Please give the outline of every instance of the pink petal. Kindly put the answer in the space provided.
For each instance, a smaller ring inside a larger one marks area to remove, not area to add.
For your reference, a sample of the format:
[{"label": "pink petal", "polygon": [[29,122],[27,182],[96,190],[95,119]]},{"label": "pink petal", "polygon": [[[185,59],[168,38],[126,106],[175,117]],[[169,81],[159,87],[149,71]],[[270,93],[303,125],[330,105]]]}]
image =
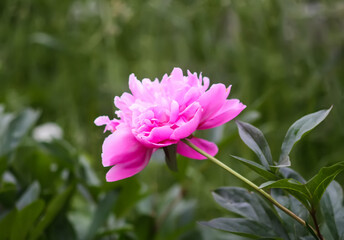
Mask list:
[{"label": "pink petal", "polygon": [[199,98],[198,102],[200,103],[204,110],[202,115],[201,124],[209,119],[213,117],[213,115],[219,111],[224,104],[229,94],[230,90],[230,88],[227,89],[224,84],[215,84]]},{"label": "pink petal", "polygon": [[196,73],[192,74],[189,70],[187,70],[188,78],[188,84],[191,86],[198,86],[199,79],[198,78]]},{"label": "pink petal", "polygon": [[203,89],[206,90],[208,89],[210,81],[208,77],[203,77]]},{"label": "pink petal", "polygon": [[184,94],[183,98],[183,102],[182,103],[186,105],[186,106],[195,101],[199,99],[201,94],[198,88],[194,87],[192,87]]},{"label": "pink petal", "polygon": [[100,126],[108,124],[110,121],[109,117],[107,116],[98,116],[100,117],[96,118],[94,122],[96,126]]},{"label": "pink petal", "polygon": [[182,69],[178,68],[174,68],[172,72],[171,73],[171,77],[176,80],[183,80],[183,73]]},{"label": "pink petal", "polygon": [[150,133],[147,139],[149,142],[157,143],[161,142],[165,140],[168,140],[173,132],[173,130],[167,125],[168,126],[157,127],[153,128]]},{"label": "pink petal", "polygon": [[[194,138],[188,139],[190,141],[199,148],[211,155],[214,156],[218,153],[218,148],[216,144],[200,138],[192,137]],[[177,145],[177,153],[189,158],[197,159],[201,160],[206,159],[206,157],[196,151],[181,141],[179,141]]]},{"label": "pink petal", "polygon": [[172,123],[173,123],[177,120],[179,113],[179,105],[177,101],[173,100],[172,99],[170,110],[170,118],[169,122]]},{"label": "pink petal", "polygon": [[140,142],[139,143],[133,135],[130,129],[126,127],[123,127],[118,129],[113,133],[107,137],[104,141],[102,148],[103,152],[102,153],[102,163],[104,167],[110,166],[121,163],[131,162],[136,160],[138,158],[142,158],[148,148],[144,147]]},{"label": "pink petal", "polygon": [[216,114],[212,116],[212,118],[201,124],[198,128],[199,129],[207,129],[216,127],[221,125],[231,120],[240,114],[241,111],[246,108],[246,105],[242,104],[238,99],[229,99],[231,100],[226,100],[225,104],[223,106]]},{"label": "pink petal", "polygon": [[[136,76],[133,74],[132,73],[129,77],[129,88],[131,91],[133,96],[138,99],[143,100],[151,100],[153,99],[151,94],[147,94],[147,90],[146,89],[141,82],[142,81],[137,80]],[[147,86],[147,81],[151,81],[149,80],[145,80]]]},{"label": "pink petal", "polygon": [[123,110],[127,109],[133,104],[135,100],[134,96],[126,92],[124,92],[121,97],[116,96],[114,100],[114,103],[117,108]]},{"label": "pink petal", "polygon": [[144,169],[148,163],[150,159],[153,152],[153,149],[147,149],[146,147],[145,151],[141,152],[131,159],[131,161],[127,163],[121,163],[116,165],[109,170],[106,175],[106,180],[109,182],[116,181],[130,177],[138,173]]},{"label": "pink petal", "polygon": [[110,120],[108,116],[101,116],[94,120],[95,125],[99,126],[106,125],[104,132],[109,131],[113,132],[117,129],[116,128],[120,123],[120,121],[116,119]]},{"label": "pink petal", "polygon": [[184,114],[179,118],[183,118],[188,122],[183,123],[175,129],[170,138],[172,139],[179,140],[187,137],[191,135],[197,128],[199,124],[202,112],[202,108],[200,106],[196,101],[193,105],[190,105],[186,110],[185,108]]}]

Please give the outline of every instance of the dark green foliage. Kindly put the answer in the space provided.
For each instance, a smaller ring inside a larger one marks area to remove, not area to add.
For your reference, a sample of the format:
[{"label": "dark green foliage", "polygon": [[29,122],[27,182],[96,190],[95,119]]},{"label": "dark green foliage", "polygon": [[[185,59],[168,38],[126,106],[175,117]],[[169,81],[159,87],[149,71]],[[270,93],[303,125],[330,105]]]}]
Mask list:
[{"label": "dark green foliage", "polygon": [[[274,165],[271,155],[269,146],[262,132],[258,129],[247,123],[237,121],[239,134],[244,143],[255,152],[261,163],[258,163],[234,156],[233,157],[257,173],[268,181],[260,185],[260,189],[273,189],[272,196],[280,203],[295,213],[306,222],[306,226],[302,226],[285,213],[275,206],[269,205],[259,202],[259,198],[252,193],[247,192],[246,190],[233,188],[222,188],[215,191],[213,195],[215,200],[223,207],[230,211],[239,215],[244,218],[221,218],[212,220],[202,224],[218,229],[252,238],[281,237],[284,239],[301,239],[299,237],[320,239],[312,229],[308,221],[312,217],[314,229],[319,224],[316,219],[318,218],[317,213],[319,210],[319,202],[325,192],[325,196],[321,206],[324,217],[324,221],[334,239],[338,239],[343,235],[337,227],[340,217],[344,216],[343,197],[343,193],[340,186],[333,181],[336,176],[344,170],[344,162],[340,162],[328,167],[324,167],[314,176],[309,181],[305,181],[298,172],[286,167],[290,166],[289,154],[293,145],[301,139],[302,135],[312,129],[325,119],[332,108],[307,115],[298,120],[290,127],[282,144],[282,152],[279,159],[278,166]],[[277,213],[280,214],[273,220],[266,219],[266,212],[270,217]],[[280,171],[271,172],[271,167],[279,167]],[[281,189],[292,195],[291,196],[285,195]],[[284,229],[284,235],[276,230]],[[330,188],[326,191],[331,182],[333,182]],[[272,222],[276,223],[273,226],[268,224]],[[335,207],[333,201],[337,201]],[[267,226],[261,226],[264,222]],[[337,194],[333,192],[337,190]],[[273,208],[278,211],[273,211]]]},{"label": "dark green foliage", "polygon": [[174,171],[178,171],[177,162],[177,157],[176,153],[177,145],[175,144],[172,145],[164,147],[163,148],[165,155],[165,161],[170,170]]},{"label": "dark green foliage", "polygon": [[319,124],[326,118],[330,111],[331,111],[332,107],[330,109],[326,110],[322,110],[305,116],[298,120],[289,128],[287,132],[281,148],[281,153],[280,155],[278,164],[282,167],[286,166],[290,166],[290,159],[289,155],[291,151],[292,148],[297,141],[299,141],[304,134],[311,130]]},{"label": "dark green foliage", "polygon": [[258,157],[262,164],[268,170],[270,170],[270,166],[273,165],[272,157],[271,154],[269,146],[263,134],[260,130],[249,124],[244,122],[238,121],[236,121],[237,126],[239,131],[239,134],[241,138],[250,149],[253,150]]}]

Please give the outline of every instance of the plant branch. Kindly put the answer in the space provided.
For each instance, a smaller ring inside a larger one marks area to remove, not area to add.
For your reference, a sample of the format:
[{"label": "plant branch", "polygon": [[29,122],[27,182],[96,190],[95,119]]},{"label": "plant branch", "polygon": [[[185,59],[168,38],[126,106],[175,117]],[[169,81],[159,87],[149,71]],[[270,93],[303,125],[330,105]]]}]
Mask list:
[{"label": "plant branch", "polygon": [[320,230],[317,220],[316,215],[316,211],[313,207],[312,210],[311,209],[310,214],[311,216],[316,229],[317,235],[318,236],[320,240],[324,240],[324,239],[320,231]]},{"label": "plant branch", "polygon": [[[287,208],[282,205],[269,194],[252,182],[226,165],[224,164],[219,160],[204,151],[196,146],[187,139],[183,139],[182,141],[190,147],[210,160],[230,173],[239,179],[247,184],[255,190],[273,204],[279,208],[287,214],[305,227],[307,227],[307,225],[305,221],[299,217],[294,213]],[[314,234],[318,235],[316,230],[315,230],[310,226],[309,226],[313,232]],[[324,239],[319,236],[319,239]]]}]

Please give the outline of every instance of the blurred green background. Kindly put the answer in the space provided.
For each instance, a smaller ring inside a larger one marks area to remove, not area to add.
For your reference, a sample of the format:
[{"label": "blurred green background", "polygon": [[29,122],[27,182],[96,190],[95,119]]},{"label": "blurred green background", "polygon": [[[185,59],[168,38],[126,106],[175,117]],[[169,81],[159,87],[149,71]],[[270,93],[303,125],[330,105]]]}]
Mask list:
[{"label": "blurred green background", "polygon": [[[172,174],[164,164],[162,154],[157,154],[145,170],[136,177],[116,183],[104,183],[106,169],[101,166],[101,146],[106,134],[92,123],[96,117],[102,115],[114,116],[113,98],[128,90],[128,75],[134,72],[138,78],[161,78],[164,73],[170,73],[175,66],[210,77],[211,83],[221,82],[232,85],[231,97],[239,99],[248,106],[239,118],[261,128],[270,144],[273,156],[277,159],[282,141],[289,126],[296,120],[306,114],[334,106],[330,116],[316,129],[304,138],[291,153],[292,167],[309,179],[321,167],[344,159],[344,126],[344,2],[340,0],[315,1],[279,0],[178,1],[166,0],[129,1],[119,0],[1,0],[0,5],[0,102],[5,108],[5,112],[19,112],[28,107],[41,111],[40,117],[29,126],[52,122],[62,127],[64,138],[50,143],[42,143],[31,137],[30,126],[25,131],[25,137],[8,153],[1,155],[2,177],[0,197],[9,201],[0,203],[0,218],[11,212],[20,197],[33,186],[38,192],[35,199],[44,201],[45,205],[32,222],[34,226],[52,201],[65,192],[68,196],[58,210],[37,234],[39,239],[85,239],[86,230],[93,231],[88,239],[228,239],[229,234],[223,236],[197,225],[196,220],[206,220],[226,214],[213,201],[210,192],[219,186],[228,185],[241,186],[236,180],[211,163],[179,158],[180,172]],[[221,128],[200,133],[220,144],[219,158],[252,180],[261,181],[256,175],[230,158],[230,154],[256,160],[254,154],[240,141],[234,121]],[[34,113],[29,111],[25,117],[35,119]],[[57,234],[62,228],[66,231],[63,238]],[[9,220],[8,226],[16,225],[15,221]],[[342,184],[344,177],[340,175],[337,179]]]}]

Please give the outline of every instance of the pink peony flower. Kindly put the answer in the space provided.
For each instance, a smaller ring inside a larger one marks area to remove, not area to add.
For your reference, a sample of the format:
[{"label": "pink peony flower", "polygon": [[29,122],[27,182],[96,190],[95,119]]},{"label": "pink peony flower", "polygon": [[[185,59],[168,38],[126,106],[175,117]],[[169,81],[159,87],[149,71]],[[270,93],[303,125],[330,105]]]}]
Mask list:
[{"label": "pink peony flower", "polygon": [[153,81],[146,78],[139,82],[133,73],[129,78],[129,87],[132,94],[124,93],[121,97],[115,96],[115,105],[119,110],[115,112],[118,118],[111,120],[106,116],[98,117],[95,121],[96,126],[106,125],[105,130],[112,132],[104,141],[102,149],[102,162],[104,167],[113,166],[108,172],[106,176],[107,181],[115,181],[130,177],[141,171],[148,163],[153,152],[160,148],[177,143],[177,153],[190,158],[201,159],[206,158],[179,140],[187,138],[195,145],[213,156],[218,152],[217,144],[192,136],[192,133],[199,129],[207,129],[219,126],[235,118],[246,106],[237,99],[227,99],[230,92],[230,87],[226,88],[224,84],[213,84],[209,90],[209,79],[190,72],[185,76],[180,68],[174,68],[171,75],[164,74],[161,83],[157,79]]}]

